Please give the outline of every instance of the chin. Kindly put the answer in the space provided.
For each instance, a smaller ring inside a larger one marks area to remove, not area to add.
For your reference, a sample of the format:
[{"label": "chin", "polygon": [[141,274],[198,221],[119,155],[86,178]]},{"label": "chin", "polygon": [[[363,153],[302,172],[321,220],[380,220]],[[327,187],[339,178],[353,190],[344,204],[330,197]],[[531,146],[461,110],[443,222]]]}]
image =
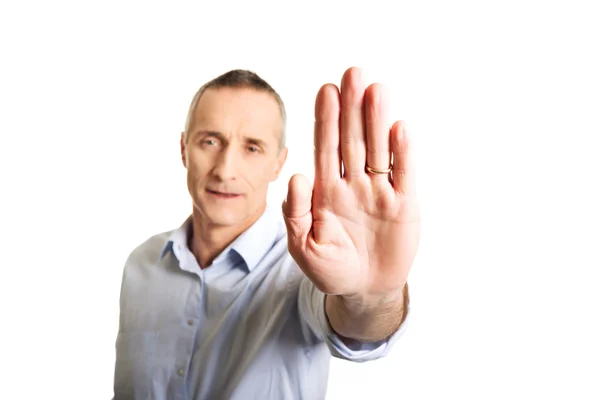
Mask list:
[{"label": "chin", "polygon": [[218,213],[210,213],[206,215],[212,225],[217,226],[235,226],[240,224],[244,219],[243,217],[230,213],[216,212]]},{"label": "chin", "polygon": [[210,202],[204,203],[201,201],[195,201],[195,207],[200,213],[200,217],[212,225],[221,226],[234,226],[244,222],[247,216],[242,210],[237,210],[216,204],[211,204]]}]

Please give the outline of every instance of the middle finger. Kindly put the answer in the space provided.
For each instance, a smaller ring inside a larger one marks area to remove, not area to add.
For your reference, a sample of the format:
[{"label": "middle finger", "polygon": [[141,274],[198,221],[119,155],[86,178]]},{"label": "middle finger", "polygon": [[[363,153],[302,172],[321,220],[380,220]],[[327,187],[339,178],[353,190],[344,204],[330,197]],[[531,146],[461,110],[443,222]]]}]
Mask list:
[{"label": "middle finger", "polygon": [[363,103],[365,88],[365,84],[361,75],[360,69],[354,67],[347,70],[342,78],[341,87],[340,139],[342,158],[344,170],[344,177],[348,179],[353,179],[363,174],[366,160],[366,151],[365,134],[363,112]]}]

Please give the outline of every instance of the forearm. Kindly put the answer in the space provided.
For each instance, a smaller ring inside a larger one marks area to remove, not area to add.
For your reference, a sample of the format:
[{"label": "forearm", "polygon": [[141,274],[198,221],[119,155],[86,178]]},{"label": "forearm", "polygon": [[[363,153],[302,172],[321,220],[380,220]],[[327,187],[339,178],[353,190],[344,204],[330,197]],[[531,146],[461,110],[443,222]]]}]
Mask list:
[{"label": "forearm", "polygon": [[402,289],[387,295],[369,298],[358,296],[351,297],[339,296],[327,296],[325,306],[326,314],[332,329],[341,337],[347,341],[354,340],[364,342],[374,342],[383,340],[392,335],[401,325],[406,317],[409,300],[408,283]]}]

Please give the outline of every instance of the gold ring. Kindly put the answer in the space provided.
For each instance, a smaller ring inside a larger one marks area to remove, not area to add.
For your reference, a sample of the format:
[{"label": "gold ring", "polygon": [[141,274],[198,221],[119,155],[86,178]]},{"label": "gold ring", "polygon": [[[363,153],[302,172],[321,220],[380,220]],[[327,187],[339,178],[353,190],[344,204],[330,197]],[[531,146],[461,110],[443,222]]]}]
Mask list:
[{"label": "gold ring", "polygon": [[367,165],[366,166],[366,170],[369,172],[376,174],[389,174],[392,170],[392,165],[386,170],[381,170],[375,169]]}]

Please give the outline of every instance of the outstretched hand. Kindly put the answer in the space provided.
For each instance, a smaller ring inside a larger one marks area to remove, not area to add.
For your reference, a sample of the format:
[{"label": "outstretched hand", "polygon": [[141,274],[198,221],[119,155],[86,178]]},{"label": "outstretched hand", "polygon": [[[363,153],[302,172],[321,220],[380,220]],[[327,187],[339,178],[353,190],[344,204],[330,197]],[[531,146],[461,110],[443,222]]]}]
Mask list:
[{"label": "outstretched hand", "polygon": [[284,217],[288,232],[288,246],[290,253],[303,271],[319,290],[329,295],[370,297],[377,298],[402,289],[406,283],[411,266],[416,255],[420,236],[420,210],[416,199],[415,176],[409,139],[402,122],[397,121],[390,127],[388,120],[388,102],[385,87],[380,84],[373,84],[367,87],[358,68],[349,68],[342,77],[341,90],[334,84],[325,84],[317,94],[315,108],[315,177],[313,186],[305,176],[297,174],[290,179],[287,197],[282,206]]}]

